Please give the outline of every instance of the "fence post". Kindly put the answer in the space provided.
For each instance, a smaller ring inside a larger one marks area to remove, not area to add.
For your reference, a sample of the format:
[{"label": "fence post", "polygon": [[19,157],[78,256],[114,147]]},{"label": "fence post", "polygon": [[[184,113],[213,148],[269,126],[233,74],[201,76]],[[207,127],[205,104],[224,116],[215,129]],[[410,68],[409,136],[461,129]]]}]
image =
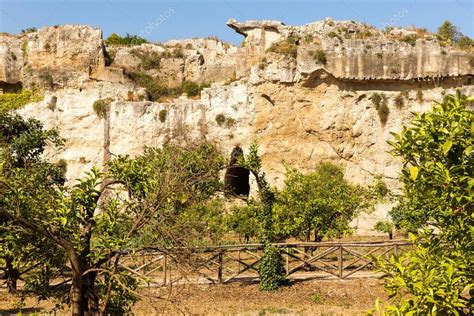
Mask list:
[{"label": "fence post", "polygon": [[222,251],[219,251],[218,256],[218,269],[217,273],[218,283],[221,284],[222,284],[222,280],[223,264],[223,255]]},{"label": "fence post", "polygon": [[397,258],[398,256],[398,246],[396,243],[394,246],[394,253]]},{"label": "fence post", "polygon": [[343,246],[341,245],[339,245],[338,261],[339,269],[339,278],[342,279],[343,277]]},{"label": "fence post", "polygon": [[164,255],[163,272],[164,272],[163,281],[163,282],[166,287],[167,281],[167,256],[165,253]]},{"label": "fence post", "polygon": [[289,272],[289,249],[290,248],[286,247],[286,273],[288,276]]},{"label": "fence post", "polygon": [[240,260],[241,260],[240,249],[238,251],[238,272],[240,275],[240,265],[241,267]]}]

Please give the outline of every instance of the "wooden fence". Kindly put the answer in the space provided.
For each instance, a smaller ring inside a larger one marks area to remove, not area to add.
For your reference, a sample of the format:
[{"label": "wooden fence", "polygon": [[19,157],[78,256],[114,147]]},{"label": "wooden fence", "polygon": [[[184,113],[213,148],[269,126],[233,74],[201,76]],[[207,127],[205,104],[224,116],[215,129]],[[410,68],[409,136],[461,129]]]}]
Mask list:
[{"label": "wooden fence", "polygon": [[[211,247],[197,247],[171,251],[165,250],[143,251],[124,255],[120,263],[122,268],[145,279],[151,285],[165,285],[189,283],[225,283],[242,280],[258,280],[258,266],[262,259],[263,251],[263,244],[240,244]],[[273,245],[279,248],[285,261],[286,273],[290,279],[298,279],[335,277],[342,279],[374,276],[375,266],[374,262],[377,258],[384,257],[388,258],[392,254],[397,255],[406,250],[411,243],[404,240],[393,240],[389,241],[363,242],[330,242],[308,243],[278,243]]]}]

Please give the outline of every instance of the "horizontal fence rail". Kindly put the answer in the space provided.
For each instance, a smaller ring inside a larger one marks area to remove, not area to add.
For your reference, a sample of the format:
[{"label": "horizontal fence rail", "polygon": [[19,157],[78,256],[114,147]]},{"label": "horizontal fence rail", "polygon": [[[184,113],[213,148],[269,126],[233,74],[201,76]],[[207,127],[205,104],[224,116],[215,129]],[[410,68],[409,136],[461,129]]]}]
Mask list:
[{"label": "horizontal fence rail", "polygon": [[[258,280],[258,268],[263,256],[263,244],[240,244],[217,246],[150,250],[124,254],[119,267],[146,280],[149,285],[164,285],[194,283],[210,283],[221,284],[231,282],[249,280]],[[391,240],[389,241],[343,242],[310,242],[278,243],[272,244],[279,249],[285,261],[286,275],[291,279],[301,279],[335,277],[341,279],[366,277],[375,276],[375,261],[379,258],[389,258],[390,254],[398,255],[402,252],[407,250],[411,243],[405,240]]]}]

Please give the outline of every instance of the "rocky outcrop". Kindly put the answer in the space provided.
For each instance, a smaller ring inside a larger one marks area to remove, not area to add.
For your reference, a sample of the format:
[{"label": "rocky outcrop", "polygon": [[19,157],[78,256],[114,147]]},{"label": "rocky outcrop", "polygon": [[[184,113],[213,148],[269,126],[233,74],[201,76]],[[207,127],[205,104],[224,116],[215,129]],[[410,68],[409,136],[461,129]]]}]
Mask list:
[{"label": "rocky outcrop", "polygon": [[[450,47],[442,47],[433,35],[413,30],[398,29],[385,33],[358,22],[325,20],[301,26],[288,26],[276,21],[253,21],[242,23],[231,20],[227,24],[245,37],[243,47],[237,47],[212,38],[171,41],[163,44],[147,44],[131,47],[104,47],[100,30],[85,26],[63,26],[46,28],[20,36],[0,34],[0,86],[5,92],[40,83],[45,95],[44,101],[26,106],[18,111],[25,116],[35,117],[45,122],[46,127],[58,127],[67,142],[64,151],[55,156],[48,152],[51,160],[65,159],[68,165],[67,175],[71,181],[93,165],[102,165],[105,153],[139,155],[145,146],[159,146],[168,142],[193,142],[206,140],[215,143],[227,155],[237,145],[246,150],[253,139],[259,140],[264,169],[273,185],[282,186],[286,163],[307,172],[322,160],[331,160],[342,165],[349,181],[370,184],[375,175],[382,175],[391,188],[396,189],[400,163],[387,153],[391,132],[397,132],[410,120],[412,112],[422,112],[430,109],[433,102],[458,89],[467,94],[473,95],[473,53]],[[154,102],[147,101],[146,89],[131,81],[129,75],[135,72],[145,74],[169,87],[178,87],[185,81],[211,84],[197,97],[178,96]],[[375,219],[386,216],[389,205],[384,205],[371,215],[360,216],[354,223],[361,233],[370,233]],[[389,110],[387,122],[382,123],[372,101],[374,93],[384,94]],[[93,103],[101,99],[112,99],[107,123],[93,112]],[[251,195],[256,185],[251,184]]]}]

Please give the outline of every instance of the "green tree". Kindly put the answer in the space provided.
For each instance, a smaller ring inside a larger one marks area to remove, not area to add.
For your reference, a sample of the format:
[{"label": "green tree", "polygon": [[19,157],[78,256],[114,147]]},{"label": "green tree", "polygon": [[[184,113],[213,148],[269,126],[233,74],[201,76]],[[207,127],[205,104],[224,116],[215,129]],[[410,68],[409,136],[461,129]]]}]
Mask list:
[{"label": "green tree", "polygon": [[279,194],[275,208],[275,227],[279,235],[286,237],[292,236],[301,240],[318,242],[328,236],[339,236],[350,232],[349,222],[358,215],[360,211],[372,205],[371,191],[360,186],[349,184],[344,178],[342,168],[330,162],[323,162],[316,167],[314,172],[303,174],[295,169],[289,169],[286,174],[285,187]]},{"label": "green tree", "polygon": [[[108,174],[103,174],[95,167],[74,186],[55,200],[52,207],[44,211],[21,209],[14,212],[0,205],[0,218],[31,233],[40,235],[52,241],[65,251],[71,267],[72,281],[70,299],[73,315],[104,313],[119,308],[115,303],[128,307],[136,298],[136,278],[119,266],[121,254],[149,246],[182,245],[185,241],[185,228],[179,219],[179,215],[188,208],[200,203],[212,196],[220,186],[219,171],[224,161],[214,146],[204,144],[184,148],[168,145],[161,149],[147,149],[143,155],[133,159],[126,157],[119,157],[110,163]],[[1,174],[0,183],[9,185],[10,181]],[[13,193],[14,198],[19,193]]]},{"label": "green tree", "polygon": [[[44,161],[41,157],[46,145],[58,148],[62,147],[63,141],[59,136],[57,130],[44,130],[42,124],[38,121],[33,119],[25,120],[18,115],[0,112],[0,171],[5,181],[0,181],[0,208],[16,213],[23,211],[44,213],[48,208],[52,207],[51,198],[60,194],[60,189],[64,181],[64,175],[59,165]],[[31,234],[22,227],[11,226],[9,222],[0,217],[0,260],[3,272],[2,278],[6,281],[9,292],[16,291],[18,278],[26,281],[25,287],[35,291],[42,297],[41,291],[49,284],[49,280],[58,269],[63,268],[63,259],[62,253],[52,242],[48,242],[44,237]],[[30,278],[25,276],[26,272],[30,272]],[[31,278],[33,274],[37,275],[37,279]],[[41,283],[38,277],[42,277]]]},{"label": "green tree", "polygon": [[403,185],[403,191],[396,219],[400,226],[418,230],[417,235],[411,235],[416,248],[398,258],[392,257],[389,262],[383,262],[381,268],[386,274],[385,283],[394,304],[384,307],[386,315],[427,315],[463,315],[472,312],[472,299],[468,294],[473,285],[474,276],[472,263],[474,259],[473,252],[474,222],[472,198],[473,168],[474,113],[465,108],[474,98],[467,98],[459,93],[447,96],[443,102],[437,104],[429,113],[417,114],[409,127],[405,127],[400,134],[394,134],[394,141],[390,142],[393,154],[401,159],[404,166],[400,178]]},{"label": "green tree", "polygon": [[229,213],[226,218],[226,224],[229,230],[234,232],[243,237],[245,242],[248,243],[250,240],[250,238],[255,238],[260,235],[259,226],[259,222],[256,215],[260,212],[261,205],[254,198],[250,198],[245,206],[236,206],[232,207]]},{"label": "green tree", "polygon": [[437,35],[438,35],[439,40],[447,42],[451,44],[455,43],[461,38],[462,34],[459,30],[459,28],[449,21],[446,20],[438,29]]}]

